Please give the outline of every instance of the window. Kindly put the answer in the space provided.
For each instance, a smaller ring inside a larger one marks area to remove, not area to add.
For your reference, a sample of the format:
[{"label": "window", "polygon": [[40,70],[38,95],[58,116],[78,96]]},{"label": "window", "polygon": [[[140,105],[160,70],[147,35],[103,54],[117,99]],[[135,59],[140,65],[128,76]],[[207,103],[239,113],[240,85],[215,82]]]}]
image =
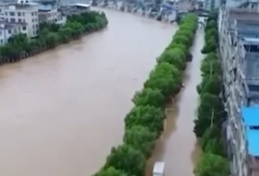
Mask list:
[{"label": "window", "polygon": [[5,15],[8,16],[8,14],[9,13],[5,12]]},{"label": "window", "polygon": [[3,39],[1,39],[1,43],[3,43]]},{"label": "window", "polygon": [[32,22],[34,22],[34,19],[32,19]]},{"label": "window", "polygon": [[25,19],[23,19],[23,22],[25,22]]},{"label": "window", "polygon": [[235,68],[233,69],[234,77],[234,81],[236,81],[237,77],[237,68]]},{"label": "window", "polygon": [[32,12],[31,15],[34,16],[34,12]]},{"label": "window", "polygon": [[24,27],[21,29],[26,30],[26,26],[22,26]]},{"label": "window", "polygon": [[15,16],[15,13],[13,12],[8,13],[11,15],[9,16]]},{"label": "window", "polygon": [[15,18],[11,18],[10,21],[11,22],[15,22]]},{"label": "window", "polygon": [[25,12],[23,12],[22,15],[25,16]]},{"label": "window", "polygon": [[8,32],[10,35],[12,33],[11,29],[9,29]]},{"label": "window", "polygon": [[22,19],[18,19],[18,22],[21,23],[22,23]]},{"label": "window", "polygon": [[18,12],[17,15],[20,16],[21,16],[21,12]]}]

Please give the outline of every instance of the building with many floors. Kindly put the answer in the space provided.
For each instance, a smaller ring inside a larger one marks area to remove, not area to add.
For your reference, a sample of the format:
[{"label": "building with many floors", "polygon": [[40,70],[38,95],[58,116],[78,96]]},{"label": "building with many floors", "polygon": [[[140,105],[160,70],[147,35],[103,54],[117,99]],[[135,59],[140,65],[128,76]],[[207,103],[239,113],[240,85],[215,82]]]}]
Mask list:
[{"label": "building with many floors", "polygon": [[66,17],[62,15],[60,11],[58,9],[59,4],[55,1],[53,0],[50,0],[46,1],[39,1],[38,3],[38,7],[39,23],[47,22],[48,23],[54,23],[62,25],[65,24],[66,20]]},{"label": "building with many floors", "polygon": [[37,37],[39,30],[39,24],[45,22],[50,23],[54,23],[62,25],[66,24],[66,17],[61,14],[63,13],[58,10],[58,6],[54,0],[43,1],[35,3],[28,0],[19,0],[15,3],[6,3],[0,4],[0,46],[6,43],[10,37],[16,34],[21,33],[25,35],[30,38]]},{"label": "building with many floors", "polygon": [[28,33],[28,28],[26,26],[28,25],[25,23],[15,23],[15,22],[13,23],[4,21],[0,21],[0,45],[2,45],[8,42],[8,39],[12,36],[16,34],[22,33],[23,34],[27,35]]},{"label": "building with many floors", "polygon": [[236,176],[259,176],[259,13],[250,9],[233,9],[225,7],[220,7],[218,23],[219,25],[219,39],[221,63],[223,74],[224,91],[225,99],[225,108],[228,114],[228,116],[226,124],[228,151],[231,162],[231,175]]},{"label": "building with many floors", "polygon": [[27,0],[26,1],[20,0],[18,0],[18,3],[12,4],[7,4],[0,7],[1,13],[1,18],[5,20],[6,22],[15,23],[22,23],[26,24],[27,32],[28,30],[27,36],[29,37],[33,37],[37,36],[39,27],[38,9],[38,5],[36,3],[32,3]]},{"label": "building with many floors", "polygon": [[90,9],[90,4],[84,4],[76,3],[78,4],[63,5],[59,7],[59,11],[61,12],[62,16],[68,16],[80,14],[86,12],[88,12]]}]

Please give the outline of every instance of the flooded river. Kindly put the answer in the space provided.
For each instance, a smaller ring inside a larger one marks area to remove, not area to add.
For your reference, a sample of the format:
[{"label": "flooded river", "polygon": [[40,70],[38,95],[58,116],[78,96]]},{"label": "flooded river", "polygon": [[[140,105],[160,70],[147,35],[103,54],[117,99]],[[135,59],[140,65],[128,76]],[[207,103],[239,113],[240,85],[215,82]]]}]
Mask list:
[{"label": "flooded river", "polygon": [[[118,12],[106,11],[110,23],[108,28],[100,32],[85,37],[68,45],[62,46],[56,49],[25,60],[21,62],[0,67],[0,175],[5,176],[88,176],[98,170],[103,165],[111,147],[121,143],[124,128],[123,119],[132,106],[131,99],[136,90],[140,90],[149,73],[156,63],[155,59],[169,43],[177,27],[138,17]],[[202,41],[202,37],[198,35],[198,40],[194,49],[197,54],[194,59],[187,74],[186,83],[186,88],[179,97],[179,101],[173,115],[169,119],[169,124],[166,131],[165,154],[161,150],[161,155],[168,164],[166,176],[188,175],[192,164],[189,158],[194,148],[195,139],[192,133],[193,120],[197,97],[195,88],[199,81],[199,64],[200,56],[199,51],[201,47],[198,43]],[[187,105],[189,111],[184,111]],[[174,121],[176,126],[172,129]]]}]

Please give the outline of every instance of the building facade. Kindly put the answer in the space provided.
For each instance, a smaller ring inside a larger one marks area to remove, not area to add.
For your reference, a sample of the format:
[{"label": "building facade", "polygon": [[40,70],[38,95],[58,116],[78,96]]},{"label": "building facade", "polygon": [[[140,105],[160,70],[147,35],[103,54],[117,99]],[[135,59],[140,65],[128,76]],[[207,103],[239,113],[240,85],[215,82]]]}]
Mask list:
[{"label": "building facade", "polygon": [[24,23],[8,23],[4,21],[0,21],[0,45],[6,44],[7,43],[9,38],[14,35],[22,33],[22,34],[27,35],[28,35],[28,29],[25,27],[28,26]]},{"label": "building facade", "polygon": [[18,3],[14,4],[4,5],[6,6],[1,7],[2,18],[3,18],[7,21],[5,22],[16,23],[25,23],[28,33],[28,37],[36,37],[38,33],[39,27],[38,8],[38,7],[36,3],[31,3],[27,1],[19,0]]},{"label": "building facade", "polygon": [[58,11],[58,5],[56,1],[41,1],[39,2],[38,3],[38,7],[39,23],[47,22],[48,23],[54,23],[62,25],[65,24],[66,20],[66,17],[64,16],[62,16],[61,12]]},{"label": "building facade", "polygon": [[229,9],[225,7],[221,7],[219,13],[219,17],[218,21],[219,27],[219,39],[221,62],[223,73],[224,92],[226,99],[225,104],[225,108],[228,114],[226,135],[231,168],[231,175],[236,176],[259,176],[259,13],[244,9]]},{"label": "building facade", "polygon": [[223,2],[224,4],[224,1],[222,0],[205,0],[204,3],[204,9],[210,11],[216,9],[220,7]]}]

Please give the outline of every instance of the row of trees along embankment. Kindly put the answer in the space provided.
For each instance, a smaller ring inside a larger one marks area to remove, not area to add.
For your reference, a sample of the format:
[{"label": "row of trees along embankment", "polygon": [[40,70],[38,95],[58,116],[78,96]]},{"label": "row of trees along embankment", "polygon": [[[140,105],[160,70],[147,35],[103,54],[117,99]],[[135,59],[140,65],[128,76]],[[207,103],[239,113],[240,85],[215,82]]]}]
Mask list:
[{"label": "row of trees along embankment", "polygon": [[68,18],[66,24],[62,26],[55,24],[41,24],[39,28],[39,37],[32,39],[27,38],[25,35],[21,34],[15,35],[11,37],[6,45],[0,47],[0,64],[15,62],[28,57],[42,52],[47,50],[52,49],[61,44],[67,43],[72,40],[80,38],[82,35],[90,33],[101,29],[107,26],[108,22],[105,14],[93,11],[85,13],[78,15],[74,15]]},{"label": "row of trees along embankment", "polygon": [[125,117],[125,131],[122,145],[112,148],[111,152],[107,158],[105,165],[94,176],[143,176],[144,174],[146,162],[150,157],[155,145],[155,143],[163,131],[163,126],[165,118],[165,105],[170,100],[171,96],[175,96],[181,90],[182,74],[185,68],[188,57],[190,58],[189,49],[192,45],[196,32],[198,20],[196,15],[190,14],[184,18],[180,24],[179,29],[174,36],[170,44],[158,59],[157,64],[154,69],[150,74],[148,80],[144,83],[144,87],[141,91],[137,92],[133,98],[134,107],[132,109]]},{"label": "row of trees along embankment", "polygon": [[217,18],[217,14],[210,14],[205,29],[205,45],[201,52],[206,55],[201,66],[202,82],[197,87],[197,91],[200,96],[200,103],[198,109],[197,119],[195,119],[195,126],[194,131],[196,135],[200,140],[201,146],[203,153],[200,160],[195,169],[196,176],[229,176],[229,164],[223,145],[223,135],[222,125],[226,118],[226,114],[221,96],[221,76],[222,72],[221,71],[220,64],[217,52],[218,38]]}]

